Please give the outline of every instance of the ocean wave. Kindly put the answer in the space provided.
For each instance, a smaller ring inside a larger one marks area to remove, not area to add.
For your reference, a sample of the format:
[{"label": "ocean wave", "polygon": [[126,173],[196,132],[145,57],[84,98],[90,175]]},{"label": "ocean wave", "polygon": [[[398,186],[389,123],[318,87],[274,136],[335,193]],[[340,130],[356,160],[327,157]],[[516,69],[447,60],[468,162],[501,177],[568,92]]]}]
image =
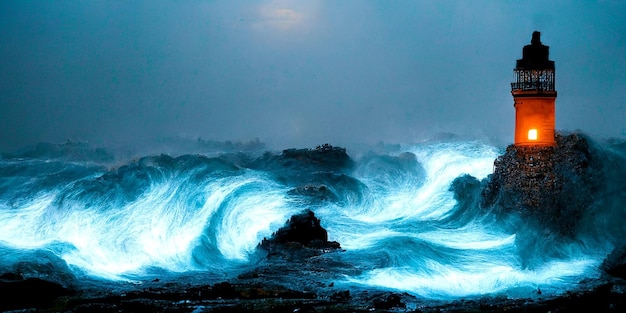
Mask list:
[{"label": "ocean wave", "polygon": [[[524,232],[516,233],[507,225],[513,221],[499,219],[490,210],[480,207],[480,190],[493,170],[494,160],[504,149],[476,141],[450,142],[429,142],[399,147],[398,151],[382,153],[371,152],[352,157],[331,147],[320,147],[319,153],[336,153],[329,157],[310,156],[306,151],[293,149],[280,153],[267,152],[263,154],[227,151],[222,153],[147,156],[126,161],[103,162],[106,151],[86,149],[93,154],[50,146],[48,153],[42,145],[37,153],[7,156],[0,160],[0,258],[2,270],[45,275],[82,275],[105,280],[129,279],[148,275],[155,269],[173,274],[194,271],[222,272],[228,277],[239,266],[249,265],[259,242],[281,226],[290,216],[307,208],[313,209],[328,231],[329,239],[340,242],[345,251],[340,258],[358,267],[360,272],[346,276],[345,283],[396,289],[427,297],[449,298],[537,289],[561,292],[576,281],[597,275],[597,266],[626,233],[621,222],[625,216],[626,190],[623,142],[597,142],[595,148],[601,151],[606,180],[601,191],[595,197],[593,215],[585,216],[578,235],[573,240],[539,235],[544,231],[531,225]],[[47,269],[26,266],[52,257],[58,265]],[[524,251],[540,255],[530,267],[524,261]]]}]

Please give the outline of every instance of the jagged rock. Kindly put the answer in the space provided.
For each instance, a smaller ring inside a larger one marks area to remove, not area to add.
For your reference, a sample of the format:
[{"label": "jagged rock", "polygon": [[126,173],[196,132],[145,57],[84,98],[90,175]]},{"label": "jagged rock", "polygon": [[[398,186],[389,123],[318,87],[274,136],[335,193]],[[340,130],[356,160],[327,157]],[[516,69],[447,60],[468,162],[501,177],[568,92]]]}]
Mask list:
[{"label": "jagged rock", "polygon": [[337,147],[327,144],[311,149],[289,149],[283,150],[281,154],[275,155],[268,152],[252,164],[252,168],[268,168],[272,169],[287,168],[311,171],[333,171],[340,172],[353,166],[353,162],[347,153],[345,148]]},{"label": "jagged rock", "polygon": [[20,274],[7,273],[0,276],[0,311],[36,308],[49,308],[58,297],[69,295],[71,291],[59,284],[37,278],[31,278],[23,279]]},{"label": "jagged rock", "polygon": [[377,310],[388,310],[394,308],[406,308],[406,304],[402,302],[402,299],[401,295],[394,293],[388,295],[379,297],[373,300],[373,308]]},{"label": "jagged rock", "polygon": [[316,250],[332,250],[339,249],[340,245],[336,242],[328,241],[327,231],[320,225],[320,221],[311,210],[307,210],[302,213],[294,215],[287,221],[285,226],[276,231],[269,239],[264,238],[258,247],[272,254],[281,254],[293,250],[297,250],[301,248],[306,248]]},{"label": "jagged rock", "polygon": [[280,160],[283,165],[304,167],[316,167],[322,170],[337,170],[353,167],[353,162],[348,155],[345,148],[337,147],[327,144],[325,144],[314,149],[291,149],[283,150],[280,156]]},{"label": "jagged rock", "polygon": [[580,220],[583,211],[591,205],[593,193],[598,190],[602,180],[600,172],[591,165],[600,163],[586,138],[579,134],[571,134],[567,135],[557,134],[556,138],[557,146],[551,147],[540,147],[508,146],[505,153],[494,162],[494,171],[481,193],[481,208],[493,208],[496,213],[505,214],[519,214],[524,220],[532,219],[538,222],[541,227],[562,235],[572,235]]},{"label": "jagged rock", "polygon": [[614,277],[626,279],[626,245],[613,249],[613,252],[607,256],[607,257],[603,262],[600,267],[604,272]]},{"label": "jagged rock", "polygon": [[319,241],[326,242],[328,238],[326,230],[321,227],[319,218],[318,220],[312,211],[308,210],[305,212],[291,217],[286,226],[278,230],[275,234],[275,239],[279,242],[283,243],[292,242],[297,242],[305,246],[309,246],[311,242],[316,240]]},{"label": "jagged rock", "polygon": [[24,279],[22,275],[19,273],[12,273],[8,272],[10,273],[5,273],[1,275],[0,276],[0,281],[17,281],[22,280]]},{"label": "jagged rock", "polygon": [[327,242],[328,238],[327,231],[320,225],[320,221],[311,210],[306,210],[305,212],[293,216],[287,221],[285,226],[276,231],[270,239],[265,239],[264,242],[272,242],[285,244],[288,243],[298,243],[304,246],[309,246],[314,241]]},{"label": "jagged rock", "polygon": [[345,291],[340,291],[333,293],[330,297],[330,298],[332,301],[343,302],[351,300],[352,298],[349,290],[343,290]]}]

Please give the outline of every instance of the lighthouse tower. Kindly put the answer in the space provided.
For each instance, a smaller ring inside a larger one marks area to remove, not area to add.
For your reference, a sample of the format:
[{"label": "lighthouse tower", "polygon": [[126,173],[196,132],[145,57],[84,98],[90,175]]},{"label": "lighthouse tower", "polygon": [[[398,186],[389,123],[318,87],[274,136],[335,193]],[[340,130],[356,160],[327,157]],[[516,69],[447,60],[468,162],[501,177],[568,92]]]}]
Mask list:
[{"label": "lighthouse tower", "polygon": [[531,45],[524,46],[522,59],[517,60],[516,68],[514,69],[515,81],[511,83],[514,105],[516,112],[514,145],[519,146],[555,146],[555,102],[557,94],[555,90],[555,68],[554,61],[549,60],[549,47],[542,44],[540,38],[540,32],[536,31],[532,35]]}]

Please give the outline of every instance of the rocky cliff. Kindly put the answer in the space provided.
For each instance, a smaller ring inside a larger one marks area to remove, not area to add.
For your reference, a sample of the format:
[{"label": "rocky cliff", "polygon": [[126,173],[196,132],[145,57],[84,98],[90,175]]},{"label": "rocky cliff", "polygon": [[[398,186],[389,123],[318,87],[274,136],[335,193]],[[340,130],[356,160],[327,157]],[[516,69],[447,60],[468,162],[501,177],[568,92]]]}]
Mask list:
[{"label": "rocky cliff", "polygon": [[577,134],[557,134],[556,139],[557,145],[552,147],[542,147],[508,146],[505,153],[494,161],[494,171],[481,193],[482,198],[481,207],[493,209],[498,215],[503,216],[514,214],[526,221],[536,222],[539,227],[557,234],[569,236],[574,234],[579,223],[583,212],[591,206],[594,193],[598,191],[602,184],[602,171],[597,168],[601,163],[596,152],[583,135]]}]

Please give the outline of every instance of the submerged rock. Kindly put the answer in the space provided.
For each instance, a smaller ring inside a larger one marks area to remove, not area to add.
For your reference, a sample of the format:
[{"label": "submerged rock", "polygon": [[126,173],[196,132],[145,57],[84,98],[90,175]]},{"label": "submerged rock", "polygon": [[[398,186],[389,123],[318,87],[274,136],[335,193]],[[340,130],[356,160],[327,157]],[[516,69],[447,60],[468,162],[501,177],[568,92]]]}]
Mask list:
[{"label": "submerged rock", "polygon": [[297,179],[300,182],[293,182],[296,187],[288,191],[289,195],[295,196],[308,206],[317,206],[325,202],[333,202],[343,204],[347,204],[353,201],[360,201],[364,196],[364,192],[367,188],[361,181],[351,176],[343,174],[338,174],[330,172],[317,172],[315,173],[301,173]]},{"label": "submerged rock", "polygon": [[319,185],[307,184],[307,185],[294,188],[289,191],[288,194],[296,196],[300,196],[312,200],[313,202],[318,201],[331,201],[333,202],[338,201],[338,196],[330,190],[327,186],[323,185]]},{"label": "submerged rock", "polygon": [[601,172],[598,168],[600,161],[585,137],[579,134],[571,134],[567,135],[557,134],[556,138],[557,146],[551,147],[530,147],[509,145],[504,154],[494,162],[494,171],[481,194],[481,207],[492,208],[501,215],[518,214],[522,219],[536,221],[540,227],[561,235],[572,236],[580,221],[583,211],[589,208],[593,201],[592,195],[599,189],[602,181]]},{"label": "submerged rock", "polygon": [[373,304],[373,310],[388,310],[396,308],[406,308],[406,304],[402,302],[402,296],[395,293],[393,293],[385,296],[381,295],[374,299]]}]

